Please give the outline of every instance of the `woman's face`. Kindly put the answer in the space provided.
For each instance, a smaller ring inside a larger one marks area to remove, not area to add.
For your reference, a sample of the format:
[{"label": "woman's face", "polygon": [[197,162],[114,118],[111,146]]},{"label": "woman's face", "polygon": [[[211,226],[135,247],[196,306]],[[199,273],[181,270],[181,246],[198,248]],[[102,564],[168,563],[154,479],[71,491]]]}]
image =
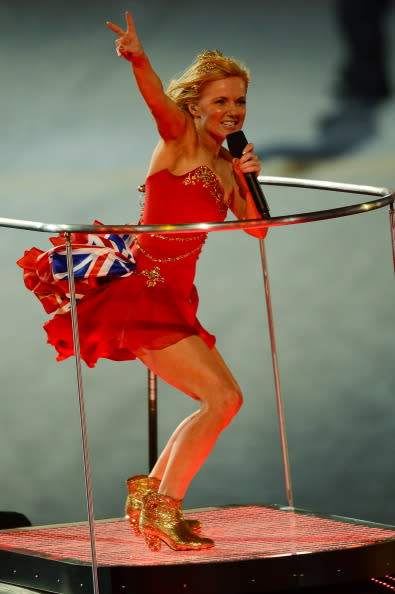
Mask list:
[{"label": "woman's face", "polygon": [[244,80],[239,77],[230,77],[210,82],[203,87],[199,100],[190,106],[191,113],[195,119],[195,123],[198,129],[207,132],[219,140],[223,141],[227,135],[241,129],[246,115],[246,86]]}]

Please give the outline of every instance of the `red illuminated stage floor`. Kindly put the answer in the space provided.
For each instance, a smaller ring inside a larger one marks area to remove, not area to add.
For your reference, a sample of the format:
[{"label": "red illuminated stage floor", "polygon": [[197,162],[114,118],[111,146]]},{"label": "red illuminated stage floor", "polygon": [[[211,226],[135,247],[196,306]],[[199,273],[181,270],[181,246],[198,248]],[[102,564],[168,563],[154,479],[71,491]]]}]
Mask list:
[{"label": "red illuminated stage floor", "polygon": [[[203,594],[266,592],[353,581],[395,573],[395,527],[385,526],[342,518],[317,516],[307,512],[293,512],[273,506],[241,506],[194,511],[192,516],[201,520],[204,526],[204,533],[216,541],[215,548],[200,552],[175,552],[163,545],[160,552],[152,553],[148,551],[142,538],[136,538],[123,519],[96,522],[96,543],[100,590],[102,594],[116,593],[131,594],[175,594],[180,593]],[[92,592],[88,524],[82,523],[0,532],[0,581],[52,592]]]}]

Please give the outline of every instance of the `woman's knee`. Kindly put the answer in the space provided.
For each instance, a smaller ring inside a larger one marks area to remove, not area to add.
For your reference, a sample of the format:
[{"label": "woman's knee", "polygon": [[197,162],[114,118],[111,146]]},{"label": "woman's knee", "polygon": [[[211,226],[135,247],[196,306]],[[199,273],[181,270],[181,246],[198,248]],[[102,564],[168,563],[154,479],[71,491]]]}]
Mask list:
[{"label": "woman's knee", "polygon": [[226,427],[233,419],[240,409],[243,403],[243,397],[240,389],[236,386],[223,386],[217,390],[208,404],[209,411],[215,418],[222,428]]}]

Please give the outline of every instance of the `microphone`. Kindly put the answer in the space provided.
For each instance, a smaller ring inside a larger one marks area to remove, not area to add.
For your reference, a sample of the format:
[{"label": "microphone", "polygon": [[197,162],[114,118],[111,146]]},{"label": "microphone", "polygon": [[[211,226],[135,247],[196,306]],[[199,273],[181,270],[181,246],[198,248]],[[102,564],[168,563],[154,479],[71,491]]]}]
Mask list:
[{"label": "microphone", "polygon": [[[269,208],[259,182],[255,173],[251,172],[243,174],[247,183],[250,192],[254,201],[256,207],[262,218],[270,218]],[[226,138],[229,151],[233,157],[239,158],[242,156],[244,147],[248,144],[247,140],[243,132],[241,130],[230,134]]]}]

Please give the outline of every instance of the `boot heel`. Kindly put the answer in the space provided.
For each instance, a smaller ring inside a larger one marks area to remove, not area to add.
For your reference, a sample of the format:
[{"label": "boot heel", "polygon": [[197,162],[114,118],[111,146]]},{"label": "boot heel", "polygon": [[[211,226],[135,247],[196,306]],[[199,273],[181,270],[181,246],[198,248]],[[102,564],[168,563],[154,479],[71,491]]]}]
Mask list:
[{"label": "boot heel", "polygon": [[157,537],[154,536],[143,532],[144,539],[148,547],[152,552],[156,552],[160,551],[161,547],[161,540]]},{"label": "boot heel", "polygon": [[141,536],[141,532],[139,526],[139,514],[130,514],[130,513],[124,517],[128,520],[129,524],[133,531],[136,536]]}]

